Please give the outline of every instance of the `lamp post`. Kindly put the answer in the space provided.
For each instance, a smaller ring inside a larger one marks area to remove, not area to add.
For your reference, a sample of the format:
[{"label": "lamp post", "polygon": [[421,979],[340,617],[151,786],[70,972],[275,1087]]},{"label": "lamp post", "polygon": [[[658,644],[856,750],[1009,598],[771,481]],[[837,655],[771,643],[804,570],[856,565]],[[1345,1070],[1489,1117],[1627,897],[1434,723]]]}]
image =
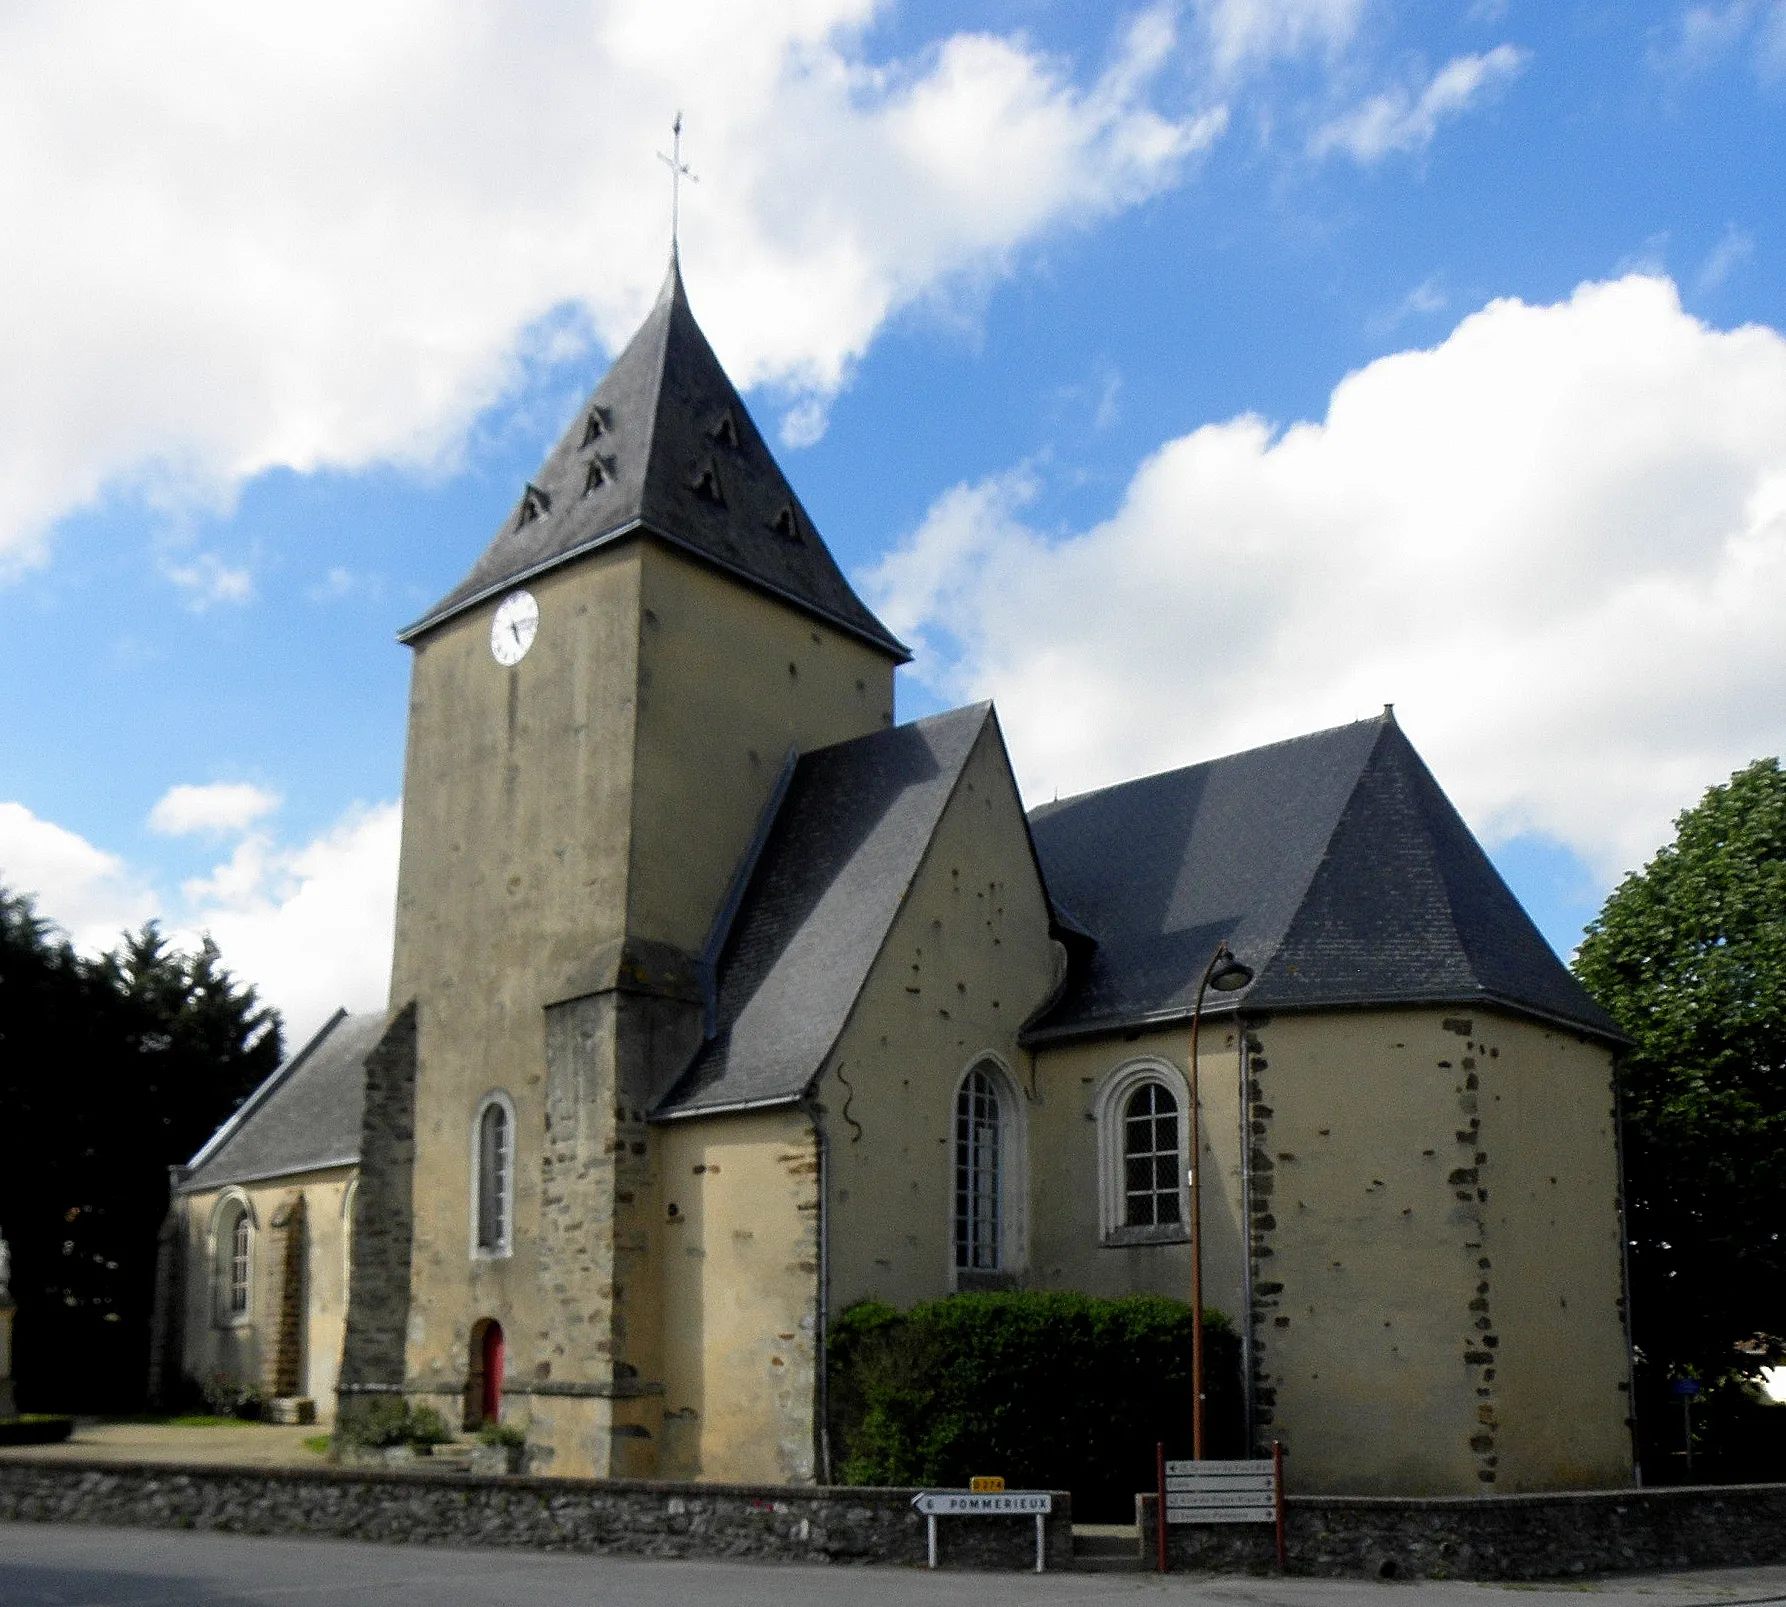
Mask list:
[{"label": "lamp post", "polygon": [[1201,1191],[1200,1109],[1198,1051],[1200,1019],[1207,989],[1230,993],[1244,987],[1253,980],[1254,972],[1233,955],[1225,940],[1218,944],[1200,980],[1191,1020],[1189,1051],[1189,1148],[1191,1171],[1189,1194],[1192,1281],[1193,1459],[1203,1461],[1205,1452],[1205,1417],[1202,1251],[1200,1197]]}]

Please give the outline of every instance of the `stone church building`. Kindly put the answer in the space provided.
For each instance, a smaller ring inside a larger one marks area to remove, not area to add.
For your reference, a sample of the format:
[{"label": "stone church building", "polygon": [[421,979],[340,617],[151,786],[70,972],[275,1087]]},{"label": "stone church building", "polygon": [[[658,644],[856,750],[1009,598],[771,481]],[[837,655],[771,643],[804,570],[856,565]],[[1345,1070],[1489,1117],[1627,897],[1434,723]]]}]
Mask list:
[{"label": "stone church building", "polygon": [[[694,320],[674,266],[657,303],[463,582],[401,636],[414,655],[390,1012],[334,1019],[241,1108],[179,1178],[166,1232],[158,1365],[344,1414],[399,1395],[469,1429],[497,1417],[525,1428],[532,1467],[553,1474],[807,1483],[830,1476],[823,1341],[833,1313],[868,1297],[904,1305],[961,1290],[1040,1288],[1189,1295],[1188,1189],[1200,1173],[1206,1295],[1241,1331],[1250,1433],[1286,1443],[1295,1490],[1462,1494],[1625,1484],[1632,1467],[1612,1059],[1620,1035],[1545,944],[1390,714],[1024,811],[990,704],[896,726],[893,672],[909,655],[849,587]],[[1253,978],[1208,1000],[1201,1035],[1201,1155],[1187,1153],[1187,1027],[1204,969],[1225,942]]]}]

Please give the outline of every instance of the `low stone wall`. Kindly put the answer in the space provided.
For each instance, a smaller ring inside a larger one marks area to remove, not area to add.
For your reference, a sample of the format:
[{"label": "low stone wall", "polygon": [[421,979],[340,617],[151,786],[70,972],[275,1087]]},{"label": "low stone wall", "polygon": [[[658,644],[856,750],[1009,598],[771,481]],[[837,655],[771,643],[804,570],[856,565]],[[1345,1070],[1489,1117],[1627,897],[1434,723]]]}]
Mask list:
[{"label": "low stone wall", "polygon": [[[1286,1500],[1286,1536],[1289,1573],[1332,1577],[1519,1580],[1635,1570],[1736,1566],[1786,1561],[1786,1485],[1766,1484],[1456,1498],[1335,1497],[1291,1496]],[[1271,1525],[1172,1525],[1167,1530],[1170,1568],[1261,1573],[1275,1568],[1275,1536]],[[1142,1556],[1151,1568],[1156,1556],[1155,1495],[1137,1497]]]},{"label": "low stone wall", "polygon": [[[315,1535],[392,1542],[503,1546],[635,1556],[748,1558],[792,1562],[925,1564],[926,1523],[909,1505],[916,1491],[879,1488],[800,1489],[785,1487],[479,1476],[418,1470],[270,1469],[0,1459],[0,1520],[202,1529],[265,1535]],[[1034,1563],[1033,1519],[1001,1517],[939,1519],[939,1561],[954,1568],[1029,1569]],[[1067,1568],[1072,1560],[1071,1497],[1059,1492],[1045,1527],[1049,1568]]]}]

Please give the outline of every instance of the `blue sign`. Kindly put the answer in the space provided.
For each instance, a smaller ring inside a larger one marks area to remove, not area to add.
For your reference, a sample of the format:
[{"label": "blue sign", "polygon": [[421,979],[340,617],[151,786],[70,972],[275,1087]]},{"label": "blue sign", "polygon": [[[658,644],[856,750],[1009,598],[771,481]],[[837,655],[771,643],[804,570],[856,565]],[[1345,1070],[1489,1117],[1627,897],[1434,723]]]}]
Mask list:
[{"label": "blue sign", "polygon": [[1672,1391],[1676,1396],[1696,1396],[1701,1390],[1700,1381],[1693,1379],[1675,1379],[1672,1384]]}]

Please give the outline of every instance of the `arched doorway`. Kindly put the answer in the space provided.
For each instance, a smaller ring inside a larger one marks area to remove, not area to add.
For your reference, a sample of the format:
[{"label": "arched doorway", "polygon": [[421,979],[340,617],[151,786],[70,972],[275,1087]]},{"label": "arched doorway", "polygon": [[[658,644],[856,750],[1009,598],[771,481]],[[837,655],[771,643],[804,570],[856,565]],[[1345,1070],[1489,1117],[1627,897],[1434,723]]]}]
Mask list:
[{"label": "arched doorway", "polygon": [[470,1337],[468,1370],[464,1412],[464,1426],[468,1433],[500,1420],[504,1354],[503,1329],[495,1319],[482,1319],[473,1326]]}]

